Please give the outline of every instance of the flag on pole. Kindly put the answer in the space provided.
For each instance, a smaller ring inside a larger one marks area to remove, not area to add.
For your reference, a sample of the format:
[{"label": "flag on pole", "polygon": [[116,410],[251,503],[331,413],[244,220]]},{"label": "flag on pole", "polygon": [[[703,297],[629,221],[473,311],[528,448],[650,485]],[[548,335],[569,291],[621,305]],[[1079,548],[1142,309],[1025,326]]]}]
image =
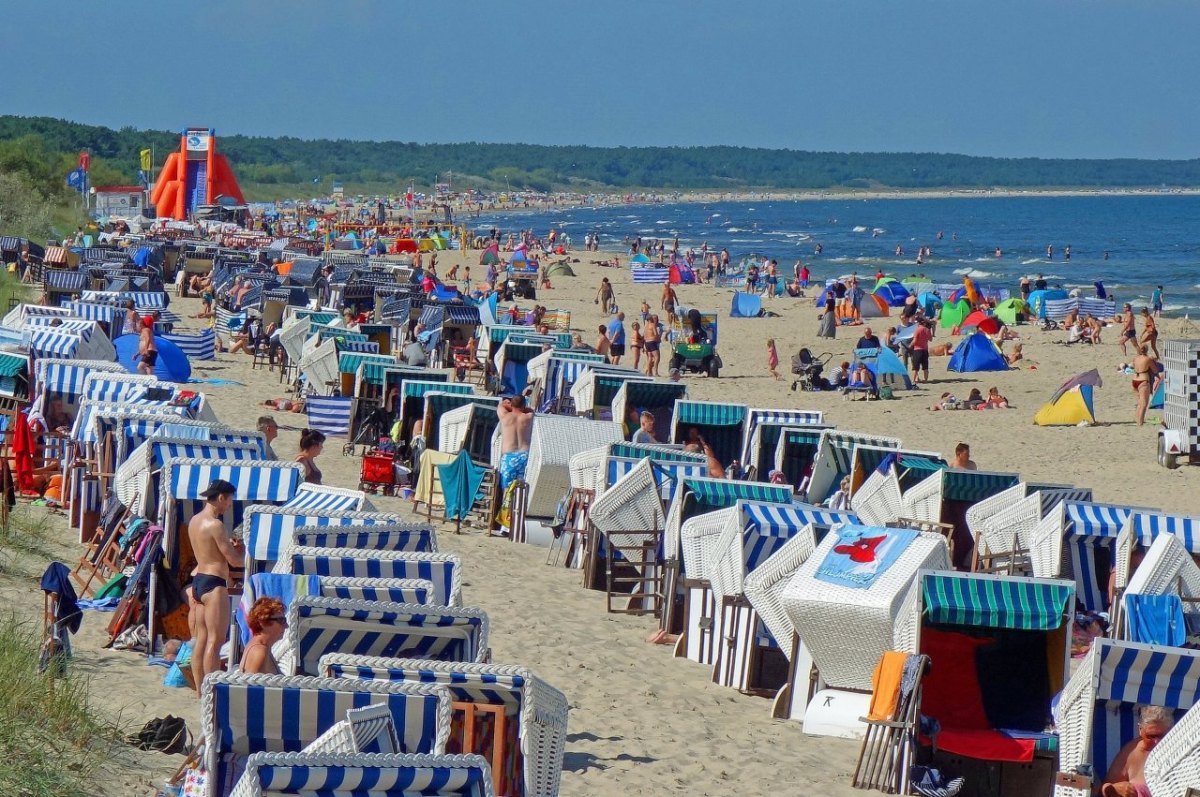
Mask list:
[{"label": "flag on pole", "polygon": [[414,196],[411,185],[405,195],[405,204],[408,209],[412,209],[414,206]]},{"label": "flag on pole", "polygon": [[150,171],[152,167],[152,150],[148,148],[140,150],[140,169],[146,172]]},{"label": "flag on pole", "polygon": [[82,169],[77,168],[70,171],[66,178],[66,185],[79,191],[83,190],[85,183],[85,174]]},{"label": "flag on pole", "polygon": [[84,172],[88,172],[90,168],[90,154],[85,151],[79,154],[78,166]]}]

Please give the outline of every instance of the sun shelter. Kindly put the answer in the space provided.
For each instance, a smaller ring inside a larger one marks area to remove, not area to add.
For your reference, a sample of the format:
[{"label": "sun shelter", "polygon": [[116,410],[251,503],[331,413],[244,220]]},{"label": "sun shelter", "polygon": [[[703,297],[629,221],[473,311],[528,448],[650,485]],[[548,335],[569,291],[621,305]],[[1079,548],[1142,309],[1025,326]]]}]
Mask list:
[{"label": "sun shelter", "polygon": [[901,384],[907,389],[912,389],[913,385],[907,369],[899,357],[890,348],[882,347],[874,349],[856,351],[856,359],[864,364],[871,373],[877,386]]},{"label": "sun shelter", "polygon": [[299,487],[295,495],[285,503],[282,507],[321,512],[337,512],[374,511],[373,506],[363,491],[332,486],[303,483]]},{"label": "sun shelter", "polygon": [[[555,797],[558,793],[567,734],[567,701],[566,696],[524,667],[506,665],[441,662],[424,659],[393,659],[356,657],[334,652],[321,657],[319,664],[323,676],[408,683],[429,683],[444,685],[451,693],[455,718],[477,717],[477,707],[485,707],[489,714],[497,708],[498,741],[513,740],[482,751],[491,765],[493,780],[498,782],[495,794],[521,794],[530,797]],[[462,746],[471,752],[477,748],[469,743]]]},{"label": "sun shelter", "polygon": [[1095,425],[1097,421],[1094,409],[1093,393],[1095,388],[1091,385],[1077,385],[1054,397],[1040,408],[1034,417],[1034,423],[1040,426],[1068,426]]},{"label": "sun shelter", "polygon": [[1020,480],[1018,474],[954,469],[939,469],[904,493],[902,502],[904,519],[952,525],[951,545],[954,564],[957,569],[964,570],[970,567],[974,545],[966,517],[967,511],[976,503],[1018,484]]},{"label": "sun shelter", "polygon": [[[488,465],[491,460],[491,442],[499,423],[497,408],[500,400],[496,398],[476,396],[466,403],[440,413],[437,420],[438,428],[438,450],[449,453],[463,449],[478,463]],[[443,396],[448,394],[429,394]]]},{"label": "sun shelter", "polygon": [[939,315],[939,326],[944,329],[951,329],[959,327],[971,312],[971,304],[965,300],[960,298],[958,300],[946,302],[942,305]]},{"label": "sun shelter", "polygon": [[876,296],[883,300],[891,307],[902,307],[910,293],[903,283],[891,277],[883,277],[876,284],[872,292]]},{"label": "sun shelter", "polygon": [[985,334],[975,333],[965,337],[956,347],[947,366],[948,370],[963,373],[990,371],[1005,371],[1009,369],[1007,361],[996,345]]},{"label": "sun shelter", "polygon": [[[927,571],[921,572],[909,590],[895,636],[897,649],[930,656],[932,666],[924,681],[921,714],[937,720],[941,727],[932,740],[939,751],[969,758],[1001,762],[1031,762],[1037,754],[1053,754],[1057,739],[1045,730],[1053,699],[1068,680],[1074,608],[1074,584],[1063,580]],[[1051,785],[1048,771],[1044,790]]]},{"label": "sun shelter", "polygon": [[976,545],[976,564],[988,563],[988,569],[993,571],[1006,566],[1011,575],[1016,568],[1030,573],[1028,559],[1034,534],[1044,518],[1062,501],[1091,501],[1092,489],[1061,485],[1021,482],[974,504],[966,513],[966,521]]},{"label": "sun shelter", "polygon": [[[682,524],[681,539],[685,561],[692,563],[686,585],[695,587],[687,590],[684,614],[684,631],[675,653],[699,662],[714,665],[714,680],[719,681],[724,668],[727,682],[735,671],[748,676],[746,658],[753,648],[779,649],[764,628],[756,628],[757,618],[748,615],[749,605],[741,600],[745,578],[798,534],[807,533],[810,539],[809,550],[815,547],[814,524],[826,528],[855,520],[853,515],[802,504],[780,504],[740,499],[734,506],[694,517]],[[786,670],[775,672],[781,682]]]},{"label": "sun shelter", "polygon": [[746,417],[749,409],[746,405],[683,400],[676,402],[672,425],[671,440],[676,443],[688,444],[693,428],[697,435],[710,445],[718,461],[727,465],[740,456],[745,434]]},{"label": "sun shelter", "polygon": [[618,443],[607,446],[601,465],[600,486],[598,496],[614,485],[644,459],[649,459],[660,498],[669,503],[682,486],[684,479],[707,477],[707,462],[704,456],[678,450],[663,450],[644,445],[629,443]]},{"label": "sun shelter", "polygon": [[527,513],[530,517],[553,517],[559,499],[570,490],[569,464],[571,456],[576,452],[623,441],[620,428],[611,422],[595,421],[549,415],[537,415],[534,420],[526,473],[529,490]]},{"label": "sun shelter", "polygon": [[1137,511],[1135,507],[1069,500],[1062,502],[1051,509],[1031,535],[1030,557],[1034,575],[1042,578],[1059,577],[1075,580],[1078,600],[1088,611],[1103,611],[1107,603],[1107,589],[1110,573],[1116,559],[1116,541],[1130,516]]},{"label": "sun shelter", "polygon": [[1200,569],[1179,539],[1170,534],[1160,534],[1149,546],[1142,561],[1129,576],[1119,599],[1119,611],[1113,611],[1114,628],[1113,637],[1142,643],[1180,647],[1186,644],[1191,628],[1200,628]]},{"label": "sun shelter", "polygon": [[[1083,661],[1069,679],[1054,713],[1059,733],[1059,771],[1067,774],[1089,765],[1096,778],[1102,778],[1122,746],[1137,737],[1135,709],[1140,705],[1160,706],[1174,712],[1177,720],[1200,700],[1200,651],[1178,648],[1168,648],[1097,638]],[[1059,782],[1055,792],[1066,797],[1089,797],[1093,785],[1085,777],[1081,789]],[[1147,761],[1147,780],[1149,784],[1152,767]]]},{"label": "sun shelter", "polygon": [[[389,683],[358,680],[216,672],[202,684],[202,728],[206,741],[204,757],[209,780],[209,795],[220,797],[228,793],[219,783],[231,783],[246,756],[276,753],[289,754],[280,764],[299,761],[298,753],[325,733],[349,710],[376,704],[387,706],[403,753],[443,753],[450,732],[451,698],[445,687],[432,684]],[[391,756],[371,756],[386,761]]]},{"label": "sun shelter", "polygon": [[[787,483],[797,490],[804,484],[811,474],[811,469],[820,448],[823,433],[833,427],[820,426],[811,428],[797,427],[786,427],[781,429],[774,451],[773,462],[774,469],[783,472]],[[769,433],[769,426],[761,432],[755,431],[759,435]]]},{"label": "sun shelter", "polygon": [[[397,363],[393,356],[379,354],[368,351],[352,351],[347,348],[343,348],[343,344],[338,342],[337,366],[338,370],[338,390],[340,395],[347,396],[354,395],[358,371],[363,364],[368,362],[377,363],[383,368]],[[376,348],[376,343],[370,342],[365,345]],[[348,346],[364,345],[360,343],[353,343]]]},{"label": "sun shelter", "polygon": [[155,517],[159,494],[159,475],[165,462],[170,459],[197,459],[239,461],[254,461],[263,459],[261,446],[255,442],[243,443],[221,442],[171,437],[160,433],[131,451],[118,465],[114,480],[114,493],[124,507],[142,517]]},{"label": "sun shelter", "polygon": [[[366,533],[376,526],[392,526],[405,523],[400,515],[388,513],[313,510],[277,505],[256,504],[245,507],[240,532],[246,546],[246,568],[248,574],[269,570],[275,562],[288,556],[293,544],[293,535],[300,529],[328,528],[331,534],[344,531],[352,536],[348,538],[322,539],[316,547],[363,547],[349,543],[358,541],[352,535]],[[408,524],[415,528],[413,533],[393,542],[391,548],[395,550],[426,551],[437,551],[436,534],[428,524]]]},{"label": "sun shelter", "polygon": [[[745,436],[742,445],[741,459],[744,465],[749,466],[756,464],[751,450],[754,433],[757,427],[763,424],[774,424],[780,427],[799,427],[822,426],[824,422],[822,411],[812,410],[769,408],[749,408],[746,413]],[[761,447],[768,447],[767,452],[773,455],[775,445],[778,439],[778,433],[764,438],[760,436]],[[767,473],[760,468],[760,477]]]},{"label": "sun shelter", "polygon": [[754,293],[745,293],[735,290],[732,295],[732,302],[730,316],[734,318],[756,318],[762,315],[762,297]]},{"label": "sun shelter", "polygon": [[[487,429],[471,430],[480,438],[476,444],[481,453],[486,450],[483,446],[485,440],[489,449],[491,436],[498,419],[496,410],[501,400],[497,397],[476,396],[472,393],[464,393],[444,391],[431,391],[424,394],[423,429],[427,448],[443,450],[440,435],[441,427],[440,420],[444,414],[467,405],[477,405],[490,410],[492,417],[497,420]],[[482,411],[477,417],[481,421],[487,416]],[[449,449],[452,453],[460,449],[456,447]]]},{"label": "sun shelter", "polygon": [[[904,602],[916,575],[921,569],[944,570],[949,567],[949,551],[943,537],[910,529],[895,529],[845,524],[827,534],[816,549],[796,571],[782,594],[783,605],[797,635],[807,648],[820,675],[821,689],[811,698],[804,712],[806,734],[860,736],[859,717],[867,715],[874,670],[883,653],[894,648],[894,633],[902,621]],[[788,686],[794,701],[809,693],[809,672],[798,672],[794,658]]]},{"label": "sun shelter", "polygon": [[596,420],[614,421],[623,428],[625,417],[612,417],[612,402],[617,393],[626,382],[631,381],[653,383],[653,377],[647,376],[633,369],[610,367],[601,369],[590,367],[584,370],[571,388],[570,394],[572,398],[576,414]]},{"label": "sun shelter", "polygon": [[624,380],[611,400],[611,416],[614,421],[623,422],[632,433],[639,427],[633,419],[633,413],[650,412],[654,417],[655,438],[660,442],[668,442],[676,401],[685,399],[688,387],[682,383],[635,380]]},{"label": "sun shelter", "polygon": [[896,438],[830,429],[826,429],[821,434],[817,451],[812,463],[811,477],[802,489],[810,503],[822,503],[838,490],[842,479],[853,474],[853,451],[857,445],[867,445],[879,448],[899,449],[901,441]]},{"label": "sun shelter", "polygon": [[1027,311],[1027,307],[1023,299],[1016,298],[1009,298],[997,304],[995,310],[995,317],[1005,324],[1013,327],[1019,323],[1019,319],[1023,318]]}]

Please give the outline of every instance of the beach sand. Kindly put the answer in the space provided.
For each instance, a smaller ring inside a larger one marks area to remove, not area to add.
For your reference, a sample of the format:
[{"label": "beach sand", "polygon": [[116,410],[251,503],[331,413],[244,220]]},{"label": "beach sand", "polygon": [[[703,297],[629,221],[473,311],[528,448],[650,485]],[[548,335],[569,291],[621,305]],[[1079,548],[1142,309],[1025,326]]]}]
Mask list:
[{"label": "beach sand", "polygon": [[[670,648],[645,644],[653,619],[605,614],[603,594],[582,589],[579,572],[545,565],[546,550],[471,533],[455,536],[450,525],[438,530],[441,548],[461,554],[465,563],[464,601],[490,613],[494,662],[526,664],[567,695],[571,709],[562,788],[563,795],[745,795],[785,786],[827,795],[847,795],[859,743],[805,736],[799,724],[770,719],[768,701],[711,685],[709,668],[671,657]],[[705,285],[676,288],[683,304],[720,311],[720,351],[725,365],[718,379],[685,376],[691,398],[772,407],[816,409],[837,427],[900,437],[908,448],[952,454],[955,443],[966,440],[980,469],[1018,472],[1027,480],[1093,487],[1098,501],[1158,507],[1175,512],[1194,512],[1200,469],[1165,470],[1155,463],[1155,428],[1133,426],[1133,392],[1115,367],[1124,361],[1112,329],[1105,345],[1085,348],[1054,345],[1066,334],[1021,327],[1027,366],[1002,373],[949,375],[944,357],[933,360],[931,385],[898,393],[895,401],[847,402],[838,394],[790,392],[789,358],[802,346],[847,360],[861,328],[842,329],[836,342],[817,339],[814,301],[780,298],[763,302],[777,318],[729,319],[730,292]],[[89,613],[76,640],[75,670],[92,679],[94,702],[104,714],[136,730],[148,719],[169,713],[186,717],[193,733],[200,733],[199,703],[188,691],[160,686],[165,669],[148,667],[140,655],[102,649],[108,616]],[[555,277],[553,290],[538,291],[538,304],[572,313],[572,324],[590,344],[602,319],[592,299],[602,276],[613,282],[619,304],[632,322],[643,298],[657,311],[661,286],[634,286],[627,270],[590,265],[612,254],[575,252],[577,277]],[[222,422],[251,429],[265,399],[280,396],[277,372],[252,371],[250,356],[221,354],[214,363],[195,363],[197,377],[235,380],[243,384],[203,388]],[[1096,366],[1106,379],[1095,400],[1100,426],[1089,428],[1038,428],[1031,416],[1065,378]],[[113,774],[95,783],[95,794],[147,794],[179,764],[180,758],[129,750],[117,757]],[[36,580],[46,559],[31,555],[13,565],[26,576],[0,575],[0,594],[20,617],[39,622],[41,602]],[[1016,408],[983,412],[931,412],[927,409],[945,390],[964,398],[972,386],[985,392],[995,384]],[[340,442],[331,441],[320,461],[328,485],[357,487],[360,460],[342,456]],[[274,449],[285,457],[295,450],[305,416],[273,412],[283,429]],[[72,566],[81,553],[57,516],[53,555]],[[438,252],[439,273],[457,261],[469,265],[479,280],[478,252]],[[767,374],[765,339],[776,338],[784,379],[776,381]],[[379,510],[408,512],[405,501],[373,497]],[[171,307],[184,316],[197,310],[195,300],[175,300]],[[811,263],[815,280],[829,276],[819,258]],[[1176,322],[1164,321],[1164,337],[1174,337]]]}]

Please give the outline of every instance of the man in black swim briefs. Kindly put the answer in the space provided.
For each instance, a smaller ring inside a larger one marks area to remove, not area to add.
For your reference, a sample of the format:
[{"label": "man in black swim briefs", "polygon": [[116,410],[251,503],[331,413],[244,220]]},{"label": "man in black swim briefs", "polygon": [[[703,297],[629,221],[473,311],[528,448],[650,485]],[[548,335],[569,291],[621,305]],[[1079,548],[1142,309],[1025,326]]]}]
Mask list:
[{"label": "man in black swim briefs", "polygon": [[221,670],[219,651],[225,640],[230,622],[229,579],[229,566],[241,566],[244,561],[244,548],[227,534],[222,515],[231,509],[236,489],[229,481],[215,479],[201,495],[207,500],[204,508],[191,519],[188,528],[188,536],[197,561],[192,580],[189,625],[194,629],[193,673],[198,691],[207,673]]}]

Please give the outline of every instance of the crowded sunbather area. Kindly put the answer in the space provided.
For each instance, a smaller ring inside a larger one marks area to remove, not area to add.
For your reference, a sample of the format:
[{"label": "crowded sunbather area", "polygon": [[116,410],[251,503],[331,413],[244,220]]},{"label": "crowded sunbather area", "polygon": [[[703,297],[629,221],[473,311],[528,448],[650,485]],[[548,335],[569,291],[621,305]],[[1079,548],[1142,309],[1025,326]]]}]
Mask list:
[{"label": "crowded sunbather area", "polygon": [[1198,345],[1171,334],[1186,322],[1034,275],[1008,286],[968,276],[942,283],[918,274],[833,274],[814,252],[786,276],[777,263],[669,241],[613,240],[463,221],[407,200],[389,224],[383,200],[333,213],[252,213],[240,222],[99,223],[64,241],[3,240],[3,259],[20,288],[0,332],[9,524],[44,517],[61,541],[36,594],[13,599],[44,615],[44,678],[89,677],[105,709],[125,716],[133,760],[124,793],[255,794],[369,793],[538,795],[602,793],[611,778],[666,779],[680,765],[705,793],[744,793],[748,780],[815,783],[831,793],[1182,795],[1200,765],[1195,600],[1200,593],[1200,519],[1190,513]]}]

